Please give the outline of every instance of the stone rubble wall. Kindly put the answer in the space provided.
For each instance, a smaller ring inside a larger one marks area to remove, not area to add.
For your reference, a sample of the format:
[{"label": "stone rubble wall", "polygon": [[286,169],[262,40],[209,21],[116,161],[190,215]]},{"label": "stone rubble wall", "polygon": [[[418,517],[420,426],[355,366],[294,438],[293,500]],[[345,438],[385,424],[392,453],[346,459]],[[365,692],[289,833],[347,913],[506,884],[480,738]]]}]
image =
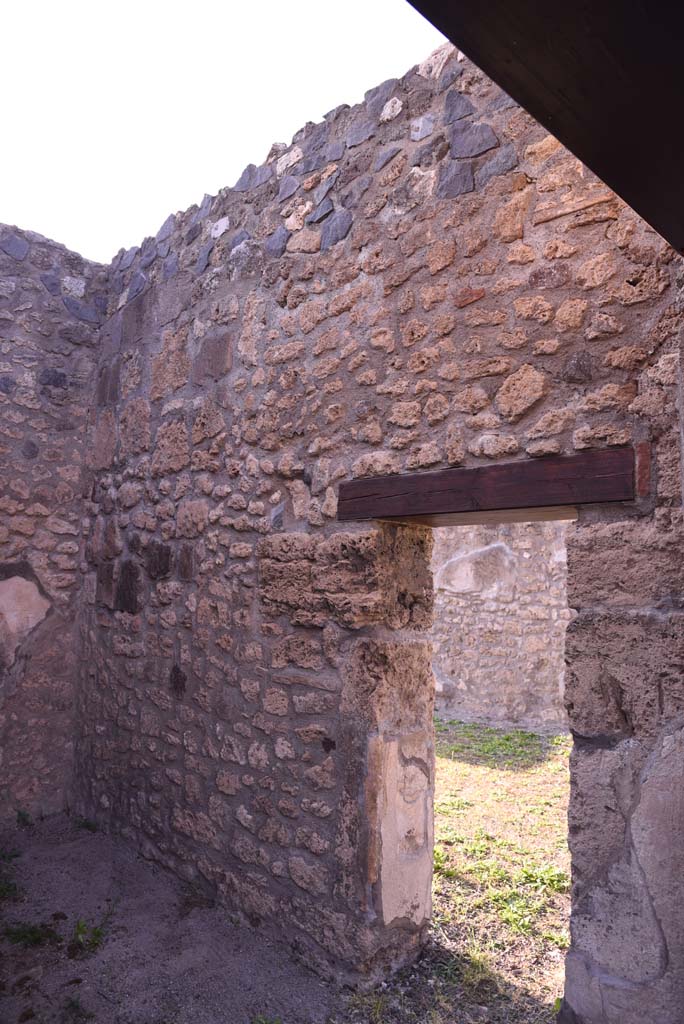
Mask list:
[{"label": "stone rubble wall", "polygon": [[72,784],[75,725],[74,711],[79,641],[77,621],[83,553],[82,526],[86,481],[83,470],[88,408],[91,402],[97,362],[97,332],[107,308],[106,271],[36,234],[0,227],[0,818],[22,811],[35,815],[61,809],[68,800]]},{"label": "stone rubble wall", "polygon": [[437,529],[434,534],[433,571],[435,583],[434,623],[432,633],[437,712],[442,717],[506,727],[563,731],[569,727],[563,701],[565,631],[572,615],[567,605],[566,582],[565,522],[532,522],[484,526],[463,526]]},{"label": "stone rubble wall", "polygon": [[[643,1020],[644,1006],[668,1007],[682,979],[684,910],[671,888],[680,877],[677,794],[660,786],[667,754],[675,776],[682,764],[675,727],[684,709],[678,681],[680,572],[679,334],[683,311],[673,284],[680,261],[659,237],[475,68],[447,47],[405,76],[369,91],[362,105],[338,108],[243,173],[236,186],[165,222],[155,238],[117,256],[109,270],[108,316],[98,336],[98,384],[86,441],[93,486],[81,508],[87,523],[76,740],[79,811],[128,836],[148,856],[218,893],[235,912],[283,937],[308,962],[339,977],[373,977],[416,955],[430,914],[433,683],[430,660],[431,534],[422,528],[363,525],[342,530],[335,522],[337,483],[350,476],[525,458],[633,442],[640,449],[637,504],[584,509],[568,532],[569,604],[580,612],[568,631],[566,700],[575,737],[571,834],[574,863],[574,918],[565,1012],[590,1022]],[[609,922],[622,913],[629,939],[618,948]],[[656,961],[642,964],[637,954],[656,929]],[[632,906],[623,885],[640,878],[640,902]],[[613,622],[625,631],[622,644],[610,641]],[[663,831],[665,848],[647,830],[652,821]]]},{"label": "stone rubble wall", "polygon": [[[678,469],[660,423],[670,418],[680,312],[671,284],[676,258],[668,246],[479,72],[447,49],[432,63],[370,91],[363,105],[339,108],[245,171],[236,186],[165,222],[156,238],[119,255],[112,264],[109,317],[100,337],[101,394],[93,414],[90,447],[97,478],[93,496],[77,759],[84,812],[132,837],[148,856],[213,889],[238,913],[277,932],[320,970],[373,976],[416,953],[429,916],[432,765],[432,682],[427,641],[431,600],[429,534],[402,528],[394,553],[384,528],[341,529],[335,523],[337,482],[349,476],[533,457],[596,446],[653,441],[658,493],[644,498],[640,512],[667,498]],[[621,519],[622,508],[592,512],[599,519]]]}]

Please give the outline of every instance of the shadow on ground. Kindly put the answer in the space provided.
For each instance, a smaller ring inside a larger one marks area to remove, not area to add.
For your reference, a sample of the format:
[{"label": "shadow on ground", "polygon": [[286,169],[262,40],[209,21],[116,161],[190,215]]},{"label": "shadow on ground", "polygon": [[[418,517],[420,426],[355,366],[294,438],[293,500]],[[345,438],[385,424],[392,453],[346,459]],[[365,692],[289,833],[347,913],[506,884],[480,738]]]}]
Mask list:
[{"label": "shadow on ground", "polygon": [[379,988],[372,992],[352,996],[345,1011],[332,1015],[329,1024],[551,1024],[555,1019],[555,1006],[541,1002],[525,989],[524,985],[513,986],[489,967],[485,959],[471,953],[455,951],[437,941],[432,941],[415,967],[399,973],[390,985]]}]

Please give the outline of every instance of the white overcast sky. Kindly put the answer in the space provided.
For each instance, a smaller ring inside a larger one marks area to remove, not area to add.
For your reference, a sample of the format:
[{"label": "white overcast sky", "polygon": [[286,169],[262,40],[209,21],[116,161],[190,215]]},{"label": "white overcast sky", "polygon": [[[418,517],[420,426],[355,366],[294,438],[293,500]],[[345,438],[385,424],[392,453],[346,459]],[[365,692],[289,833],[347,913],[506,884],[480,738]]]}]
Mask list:
[{"label": "white overcast sky", "polygon": [[316,121],[338,104],[359,102],[365,91],[390,77],[399,77],[443,42],[443,37],[403,0],[288,0],[6,0],[2,5],[2,59],[0,63],[0,94],[3,98],[0,170],[0,221],[44,234],[92,259],[108,262],[120,247],[128,247],[155,233],[170,212],[180,211],[236,181],[246,163],[262,163],[273,141],[287,142],[307,120]]}]

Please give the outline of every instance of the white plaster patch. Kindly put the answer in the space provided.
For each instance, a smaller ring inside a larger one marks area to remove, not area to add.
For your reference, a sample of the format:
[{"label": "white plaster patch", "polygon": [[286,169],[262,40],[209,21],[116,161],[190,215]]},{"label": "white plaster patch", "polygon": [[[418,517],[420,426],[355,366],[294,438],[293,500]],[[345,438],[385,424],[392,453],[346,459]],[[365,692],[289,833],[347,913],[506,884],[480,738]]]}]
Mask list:
[{"label": "white plaster patch", "polygon": [[278,177],[281,177],[285,172],[287,170],[301,160],[303,156],[303,152],[299,146],[295,146],[276,161],[276,173]]},{"label": "white plaster patch", "polygon": [[230,219],[226,216],[216,221],[211,227],[210,234],[212,239],[218,239],[230,228]]},{"label": "white plaster patch", "polygon": [[0,582],[0,664],[8,667],[12,665],[18,648],[29,632],[45,618],[50,607],[50,602],[41,595],[36,584],[19,576],[14,576]]},{"label": "white plaster patch", "polygon": [[495,544],[452,558],[439,570],[435,583],[437,588],[453,594],[477,591],[485,596],[497,593],[502,585],[512,585],[516,562],[515,555],[505,543]]}]

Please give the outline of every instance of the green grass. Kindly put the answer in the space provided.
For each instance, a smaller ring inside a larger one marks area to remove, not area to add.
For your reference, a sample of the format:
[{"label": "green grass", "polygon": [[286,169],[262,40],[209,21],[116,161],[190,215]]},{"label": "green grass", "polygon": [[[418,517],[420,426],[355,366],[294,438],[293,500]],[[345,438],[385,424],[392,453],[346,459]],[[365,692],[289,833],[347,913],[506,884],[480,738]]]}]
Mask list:
[{"label": "green grass", "polygon": [[439,756],[500,768],[517,770],[531,768],[544,762],[559,748],[564,749],[567,744],[567,737],[548,737],[521,730],[506,731],[470,723],[464,723],[453,720],[443,721],[436,720],[437,748]]},{"label": "green grass", "polygon": [[49,925],[43,923],[35,924],[20,923],[13,925],[9,925],[4,928],[3,934],[12,944],[32,947],[60,943],[62,940],[58,933]]},{"label": "green grass", "polygon": [[3,873],[0,873],[0,902],[3,902],[16,899],[19,891],[16,882],[10,877]]},{"label": "green grass", "polygon": [[18,887],[13,877],[13,862],[20,856],[17,851],[0,851],[0,903],[16,899],[19,893]]}]

